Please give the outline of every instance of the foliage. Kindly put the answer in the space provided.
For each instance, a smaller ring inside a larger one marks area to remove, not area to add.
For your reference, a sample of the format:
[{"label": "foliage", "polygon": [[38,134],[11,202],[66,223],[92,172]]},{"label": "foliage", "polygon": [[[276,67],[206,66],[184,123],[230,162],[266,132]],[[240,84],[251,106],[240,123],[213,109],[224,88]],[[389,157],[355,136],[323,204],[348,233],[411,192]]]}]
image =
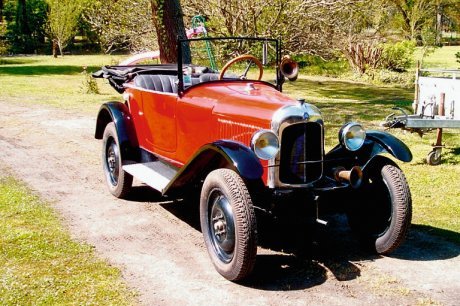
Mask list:
[{"label": "foliage", "polygon": [[2,234],[0,238],[1,251],[0,262],[0,298],[2,305],[123,305],[134,304],[134,296],[121,281],[120,272],[105,262],[97,259],[91,246],[74,242],[64,230],[52,209],[45,203],[40,200],[21,184],[10,178],[0,178],[0,229]]},{"label": "foliage", "polygon": [[95,78],[93,78],[91,73],[88,73],[87,68],[86,66],[83,67],[83,71],[82,73],[84,77],[84,80],[82,84],[82,89],[83,93],[90,94],[100,94],[100,90]]},{"label": "foliage", "polygon": [[[5,55],[8,53],[9,45],[7,41],[3,39],[0,39],[0,57],[1,55]],[[6,23],[0,23],[0,37],[4,37],[6,34],[7,30]]]},{"label": "foliage", "polygon": [[91,1],[88,8],[83,12],[83,19],[90,24],[92,30],[97,34],[100,43],[105,53],[109,53],[121,50],[127,50],[135,52],[151,50],[157,49],[156,34],[152,19],[152,12],[149,0],[141,0],[137,1],[125,0],[98,0],[96,1]]},{"label": "foliage", "polygon": [[9,51],[13,53],[25,53],[27,54],[39,52],[43,46],[45,41],[45,30],[47,7],[45,0],[21,0],[17,1],[6,1],[3,12],[7,26],[7,30],[5,36],[9,47]]},{"label": "foliage", "polygon": [[193,15],[200,14],[206,16],[208,20],[209,31],[215,36],[256,36],[281,38],[285,52],[300,53],[315,55],[330,59],[335,58],[344,38],[348,36],[349,31],[354,31],[357,27],[355,18],[350,17],[363,9],[363,4],[371,0],[312,0],[308,1],[296,0],[274,0],[269,2],[262,0],[248,1],[226,0],[213,0],[206,2],[199,0],[184,0],[182,3],[185,15],[190,19]]},{"label": "foliage", "polygon": [[63,54],[63,50],[74,36],[76,32],[78,21],[87,1],[85,0],[46,0],[49,6],[48,21],[48,32],[53,42],[53,54],[55,54],[54,48],[56,44],[62,57]]},{"label": "foliage", "polygon": [[457,52],[455,55],[457,59],[457,62],[460,63],[460,52]]},{"label": "foliage", "polygon": [[359,42],[355,43],[349,43],[347,48],[343,50],[343,52],[348,61],[350,65],[357,73],[361,74],[365,73],[369,69],[373,69],[377,68],[380,63],[383,52],[383,47],[379,46],[374,42]]},{"label": "foliage", "polygon": [[410,68],[413,65],[415,48],[416,48],[415,42],[411,41],[403,41],[401,42],[391,43],[387,43],[383,44],[383,49],[381,61],[379,66],[383,68],[392,71],[399,72],[403,72]]}]

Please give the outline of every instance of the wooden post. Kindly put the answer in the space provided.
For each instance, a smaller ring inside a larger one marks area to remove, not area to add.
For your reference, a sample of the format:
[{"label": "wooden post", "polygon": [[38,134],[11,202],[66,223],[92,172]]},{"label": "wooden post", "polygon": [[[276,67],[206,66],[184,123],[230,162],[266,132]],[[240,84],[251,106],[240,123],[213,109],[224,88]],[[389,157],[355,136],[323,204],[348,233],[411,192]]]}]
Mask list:
[{"label": "wooden post", "polygon": [[415,115],[417,112],[419,96],[419,84],[418,86],[419,81],[420,65],[420,61],[417,61],[416,71],[415,88],[414,100],[412,105]]},{"label": "wooden post", "polygon": [[[440,96],[440,102],[438,108],[438,115],[440,116],[444,116],[445,112],[445,93],[441,93]],[[437,147],[441,147],[442,145],[442,128],[438,128],[437,131],[437,138],[435,146]]]}]

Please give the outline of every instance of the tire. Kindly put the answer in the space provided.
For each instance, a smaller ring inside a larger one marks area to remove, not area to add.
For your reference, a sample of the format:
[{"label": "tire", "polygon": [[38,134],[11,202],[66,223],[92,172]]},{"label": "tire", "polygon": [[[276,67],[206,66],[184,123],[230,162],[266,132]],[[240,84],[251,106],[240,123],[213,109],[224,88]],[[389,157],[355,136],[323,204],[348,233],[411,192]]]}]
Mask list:
[{"label": "tire", "polygon": [[427,156],[426,160],[429,165],[439,165],[441,162],[441,153],[437,154],[436,150],[432,150]]},{"label": "tire", "polygon": [[133,177],[122,169],[122,159],[118,136],[113,122],[110,122],[105,128],[103,136],[102,159],[104,174],[109,191],[117,198],[124,198],[129,192],[132,186]]},{"label": "tire", "polygon": [[257,230],[255,214],[251,198],[247,188],[240,176],[232,170],[226,169],[218,169],[210,173],[206,178],[203,185],[200,198],[200,216],[201,228],[204,238],[205,244],[212,262],[218,272],[227,279],[233,281],[241,280],[246,277],[252,272],[255,262],[257,251]]},{"label": "tire", "polygon": [[349,224],[352,229],[361,239],[365,244],[378,254],[388,254],[395,250],[404,240],[411,223],[412,213],[412,204],[410,190],[404,175],[402,171],[394,165],[386,164],[373,168],[369,173],[368,179],[356,192],[351,208],[348,212],[348,218]]}]

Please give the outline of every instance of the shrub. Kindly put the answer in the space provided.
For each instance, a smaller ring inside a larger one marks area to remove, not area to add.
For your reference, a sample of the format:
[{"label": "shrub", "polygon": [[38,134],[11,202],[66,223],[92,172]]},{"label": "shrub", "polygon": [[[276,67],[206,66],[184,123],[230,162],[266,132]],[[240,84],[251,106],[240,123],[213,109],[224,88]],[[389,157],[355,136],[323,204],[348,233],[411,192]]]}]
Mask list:
[{"label": "shrub", "polygon": [[401,41],[403,42],[391,43],[387,43],[383,44],[383,51],[380,63],[380,68],[392,71],[399,72],[403,72],[412,66],[414,59],[414,54],[416,46],[415,42],[409,41]]},{"label": "shrub", "polygon": [[460,64],[460,52],[457,52],[455,55],[457,59],[457,63],[458,61]]}]

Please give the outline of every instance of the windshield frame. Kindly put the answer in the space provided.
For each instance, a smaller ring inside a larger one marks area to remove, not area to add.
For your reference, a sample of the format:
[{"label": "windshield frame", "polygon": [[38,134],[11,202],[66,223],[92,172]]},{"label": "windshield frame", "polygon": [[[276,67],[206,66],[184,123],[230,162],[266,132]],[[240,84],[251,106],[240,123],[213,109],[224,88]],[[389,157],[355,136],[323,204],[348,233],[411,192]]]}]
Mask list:
[{"label": "windshield frame", "polygon": [[[270,42],[275,44],[276,51],[276,55],[275,72],[276,73],[275,84],[269,84],[271,85],[281,92],[284,79],[279,70],[280,63],[281,59],[281,44],[279,40],[270,38],[258,37],[204,37],[202,38],[178,39],[177,51],[178,53],[177,57],[178,79],[178,94],[182,95],[184,92],[183,68],[185,64],[183,62],[183,56],[182,49],[183,43],[198,41],[211,41],[238,40],[253,41]],[[247,80],[252,82],[254,80]]]}]

